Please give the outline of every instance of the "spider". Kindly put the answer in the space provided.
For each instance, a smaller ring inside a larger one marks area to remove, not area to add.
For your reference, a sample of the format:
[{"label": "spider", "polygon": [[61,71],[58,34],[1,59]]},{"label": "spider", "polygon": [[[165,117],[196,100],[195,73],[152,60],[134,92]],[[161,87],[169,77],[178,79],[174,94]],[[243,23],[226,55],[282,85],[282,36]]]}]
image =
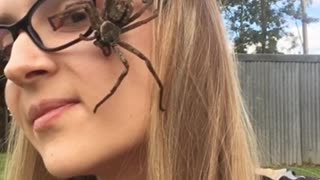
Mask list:
[{"label": "spider", "polygon": [[138,22],[133,22],[136,20],[153,4],[153,0],[141,0],[145,4],[141,9],[134,13],[133,12],[133,0],[105,0],[102,13],[99,12],[94,4],[90,1],[84,1],[71,4],[64,12],[58,14],[57,16],[62,16],[66,13],[71,13],[75,11],[84,10],[87,14],[90,20],[91,28],[94,32],[93,37],[87,37],[81,34],[80,36],[81,40],[88,41],[95,40],[93,44],[100,48],[105,56],[111,55],[112,50],[117,54],[125,69],[120,75],[117,81],[106,96],[96,105],[93,112],[96,113],[97,109],[107,100],[112,96],[128,73],[129,69],[129,64],[123,53],[120,50],[118,46],[120,46],[125,49],[134,54],[142,60],[143,60],[156,81],[160,89],[160,97],[159,106],[161,111],[165,111],[162,105],[163,87],[162,83],[155,71],[149,59],[137,49],[125,42],[120,40],[120,35],[147,23],[159,15],[156,9],[151,16]]}]

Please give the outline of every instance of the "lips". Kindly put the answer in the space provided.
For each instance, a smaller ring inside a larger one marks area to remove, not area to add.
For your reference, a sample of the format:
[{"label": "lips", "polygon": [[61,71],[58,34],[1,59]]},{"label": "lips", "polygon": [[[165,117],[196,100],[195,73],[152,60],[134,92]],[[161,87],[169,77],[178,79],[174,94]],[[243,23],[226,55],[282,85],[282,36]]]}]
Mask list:
[{"label": "lips", "polygon": [[28,113],[29,120],[31,121],[32,125],[36,120],[37,119],[51,111],[61,107],[67,105],[79,103],[79,100],[75,99],[46,99],[48,100],[43,100],[41,101],[37,104],[31,105],[31,106]]}]

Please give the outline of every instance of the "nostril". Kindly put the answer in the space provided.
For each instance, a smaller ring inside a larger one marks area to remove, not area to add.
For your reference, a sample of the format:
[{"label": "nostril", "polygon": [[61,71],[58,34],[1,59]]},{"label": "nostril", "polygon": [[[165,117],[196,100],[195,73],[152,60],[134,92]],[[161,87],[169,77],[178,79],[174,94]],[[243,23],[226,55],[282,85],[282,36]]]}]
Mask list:
[{"label": "nostril", "polygon": [[26,79],[32,78],[36,76],[40,76],[49,73],[47,71],[43,70],[38,70],[34,71],[27,73],[25,77],[28,78]]}]

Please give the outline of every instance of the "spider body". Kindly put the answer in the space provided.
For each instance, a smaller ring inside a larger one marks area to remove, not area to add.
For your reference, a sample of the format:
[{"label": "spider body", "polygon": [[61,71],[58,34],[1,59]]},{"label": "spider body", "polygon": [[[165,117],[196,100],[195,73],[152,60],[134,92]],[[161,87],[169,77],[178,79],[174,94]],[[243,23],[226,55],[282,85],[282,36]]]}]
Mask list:
[{"label": "spider body", "polygon": [[105,3],[105,7],[104,14],[105,12],[104,17],[107,17],[108,20],[114,23],[119,25],[120,26],[124,26],[122,25],[128,23],[130,17],[133,13],[134,8],[132,0],[119,0],[117,1],[109,1]]},{"label": "spider body", "polygon": [[73,11],[84,10],[88,15],[91,24],[91,28],[94,32],[93,37],[86,37],[81,34],[80,37],[83,40],[88,41],[95,40],[94,45],[98,46],[102,51],[104,55],[109,56],[113,51],[117,54],[125,69],[120,75],[117,81],[108,94],[98,103],[94,109],[94,112],[96,112],[99,106],[112,96],[128,73],[129,69],[129,64],[123,53],[120,50],[119,46],[134,54],[142,60],[144,61],[147,67],[152,74],[158,85],[160,89],[160,98],[159,105],[161,110],[164,111],[162,104],[163,85],[160,79],[156,73],[149,59],[142,53],[140,51],[129,44],[121,40],[120,36],[125,33],[129,31],[147,23],[152,20],[158,16],[157,11],[154,11],[153,15],[145,19],[139,21],[135,21],[153,4],[153,0],[142,0],[144,6],[139,10],[134,13],[134,6],[132,0],[105,0],[103,9],[101,14],[94,5],[94,4],[87,1],[80,2],[72,4],[73,7],[68,8],[64,13],[69,13]]},{"label": "spider body", "polygon": [[121,29],[110,21],[104,21],[101,25],[99,29],[100,32],[95,32],[95,38],[100,39],[95,41],[94,40],[94,44],[102,49],[102,52],[105,54],[103,55],[109,56],[111,53],[111,47],[116,45],[118,43],[121,32]]},{"label": "spider body", "polygon": [[121,29],[117,26],[109,21],[105,21],[101,26],[100,30],[100,34],[103,34],[103,36],[101,36],[101,40],[107,44],[104,45],[108,45],[109,42],[109,45],[115,45],[118,41],[121,33]]}]

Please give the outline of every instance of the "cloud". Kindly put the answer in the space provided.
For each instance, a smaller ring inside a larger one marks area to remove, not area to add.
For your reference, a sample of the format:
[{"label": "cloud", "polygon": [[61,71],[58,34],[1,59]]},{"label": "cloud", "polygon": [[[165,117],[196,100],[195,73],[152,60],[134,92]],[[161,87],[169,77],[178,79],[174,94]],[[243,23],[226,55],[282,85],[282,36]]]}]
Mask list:
[{"label": "cloud", "polygon": [[320,0],[313,0],[312,5],[310,6],[315,6],[320,7]]},{"label": "cloud", "polygon": [[[300,36],[302,39],[302,27],[300,26],[298,27],[292,27],[288,30],[295,36],[293,37],[285,37],[279,40],[278,45],[278,50],[286,54],[302,54],[303,50],[302,49],[302,43],[300,39]],[[320,54],[320,23],[314,23],[308,25],[308,36],[309,44],[308,42],[309,48],[309,54]],[[295,39],[297,43],[297,47],[292,49],[289,48],[293,45],[292,41]],[[319,4],[320,4],[320,0],[316,0]]]},{"label": "cloud", "polygon": [[309,35],[309,42],[310,54],[320,54],[320,32],[319,34],[320,30],[320,23],[316,23],[318,24],[311,24],[309,27],[309,31],[308,29]]}]

